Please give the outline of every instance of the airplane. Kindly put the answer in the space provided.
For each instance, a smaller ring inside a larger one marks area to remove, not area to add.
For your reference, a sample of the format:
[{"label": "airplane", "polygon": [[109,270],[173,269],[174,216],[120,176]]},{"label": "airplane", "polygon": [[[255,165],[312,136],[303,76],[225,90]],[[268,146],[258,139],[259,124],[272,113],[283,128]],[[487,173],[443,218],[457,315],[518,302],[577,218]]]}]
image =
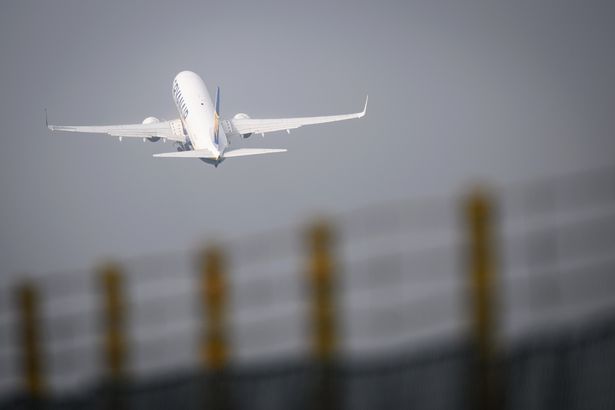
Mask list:
[{"label": "airplane", "polygon": [[176,146],[176,152],[154,154],[153,157],[180,158],[197,158],[216,167],[225,159],[239,157],[284,152],[288,150],[282,149],[251,148],[229,149],[230,143],[229,137],[249,138],[252,134],[262,134],[277,131],[289,131],[305,125],[309,125],[333,122],[364,117],[366,113],[368,98],[366,98],[363,111],[351,114],[326,116],[268,119],[254,119],[243,113],[239,113],[229,119],[220,119],[220,87],[216,89],[215,100],[213,104],[204,82],[196,73],[189,71],[181,71],[174,79],[172,85],[172,95],[180,118],[168,121],[161,121],[155,117],[148,117],[140,124],[135,124],[100,126],[71,126],[49,125],[45,109],[47,128],[52,131],[62,131],[92,133],[102,133],[118,137],[121,142],[123,138],[142,138],[144,142],[172,141]]}]

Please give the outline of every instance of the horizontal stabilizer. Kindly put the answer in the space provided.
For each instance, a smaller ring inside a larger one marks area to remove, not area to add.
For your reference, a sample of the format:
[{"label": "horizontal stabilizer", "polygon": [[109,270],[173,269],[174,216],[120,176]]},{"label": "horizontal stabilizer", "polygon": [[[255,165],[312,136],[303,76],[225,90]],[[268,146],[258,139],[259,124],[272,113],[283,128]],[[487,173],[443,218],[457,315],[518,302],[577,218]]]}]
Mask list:
[{"label": "horizontal stabilizer", "polygon": [[256,155],[266,154],[273,153],[286,152],[286,149],[267,149],[245,148],[241,148],[243,149],[238,149],[225,152],[223,155],[224,158],[238,157]]},{"label": "horizontal stabilizer", "polygon": [[174,152],[155,154],[152,156],[157,157],[181,158],[201,158],[216,159],[217,157],[207,150],[202,149],[200,150],[194,150]]},{"label": "horizontal stabilizer", "polygon": [[[162,153],[152,155],[155,157],[182,158],[195,158],[218,159],[216,155],[212,154],[209,150],[203,149],[199,150],[193,150],[176,152]],[[238,149],[225,152],[222,156],[223,158],[227,158],[247,156],[265,154],[282,152],[286,152],[286,149],[266,149],[246,148]]]}]

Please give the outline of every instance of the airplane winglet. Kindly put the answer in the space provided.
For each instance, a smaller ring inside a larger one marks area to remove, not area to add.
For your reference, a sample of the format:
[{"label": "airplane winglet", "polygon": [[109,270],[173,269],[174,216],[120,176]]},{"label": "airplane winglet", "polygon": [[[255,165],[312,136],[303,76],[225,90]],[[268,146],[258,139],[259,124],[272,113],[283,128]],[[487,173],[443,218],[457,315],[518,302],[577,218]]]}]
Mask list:
[{"label": "airplane winglet", "polygon": [[50,129],[48,121],[48,117],[47,110],[46,108],[44,109],[45,115],[45,124],[46,128]]},{"label": "airplane winglet", "polygon": [[363,117],[366,113],[366,111],[368,103],[368,95],[366,95],[366,98],[363,111],[362,110],[361,117]]}]

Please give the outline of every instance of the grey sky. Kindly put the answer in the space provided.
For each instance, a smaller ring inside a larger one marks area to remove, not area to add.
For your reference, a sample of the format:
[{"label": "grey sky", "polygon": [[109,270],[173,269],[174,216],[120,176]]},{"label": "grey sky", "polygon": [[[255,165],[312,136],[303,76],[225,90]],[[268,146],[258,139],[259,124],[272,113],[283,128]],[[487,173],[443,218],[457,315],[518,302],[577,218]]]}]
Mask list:
[{"label": "grey sky", "polygon": [[[122,257],[190,247],[214,235],[232,236],[296,223],[319,211],[339,211],[391,199],[458,191],[477,178],[503,183],[614,163],[615,52],[615,6],[612,1],[420,1],[388,2],[195,2],[95,1],[3,2],[0,8],[1,147],[0,152],[0,276],[86,267],[106,256]],[[71,124],[105,124],[138,122],[150,115],[168,119],[176,117],[170,91],[173,76],[185,68],[200,73],[210,88],[222,86],[222,116],[243,112],[255,117],[333,114],[360,110],[366,92],[371,96],[367,116],[362,120],[313,127],[251,139],[244,145],[290,149],[286,154],[226,161],[218,170],[197,161],[153,159],[151,154],[172,150],[172,145],[117,141],[113,137],[48,133],[43,127],[43,109],[47,106],[52,122]]]}]

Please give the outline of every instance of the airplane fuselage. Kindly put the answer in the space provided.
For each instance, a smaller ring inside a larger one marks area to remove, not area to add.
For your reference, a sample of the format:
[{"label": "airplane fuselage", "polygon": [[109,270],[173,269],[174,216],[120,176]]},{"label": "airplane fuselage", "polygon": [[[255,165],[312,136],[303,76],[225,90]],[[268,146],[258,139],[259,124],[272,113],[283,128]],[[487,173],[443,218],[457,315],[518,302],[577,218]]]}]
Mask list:
[{"label": "airplane fuselage", "polygon": [[182,71],[174,78],[172,89],[173,98],[192,149],[200,150],[205,149],[212,153],[220,159],[224,151],[228,144],[226,137],[221,129],[218,132],[217,115],[209,93],[203,80],[196,74],[190,71]]}]

